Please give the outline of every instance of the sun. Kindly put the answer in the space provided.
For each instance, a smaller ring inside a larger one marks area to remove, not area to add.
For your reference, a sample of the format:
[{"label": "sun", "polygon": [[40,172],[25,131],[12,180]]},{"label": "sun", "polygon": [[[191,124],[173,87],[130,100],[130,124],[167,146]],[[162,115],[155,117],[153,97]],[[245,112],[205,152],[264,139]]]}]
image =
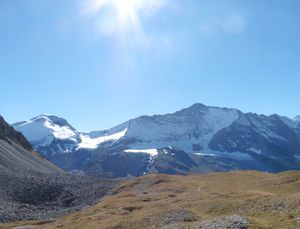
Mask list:
[{"label": "sun", "polygon": [[122,26],[131,26],[134,30],[134,32],[140,32],[141,28],[141,24],[139,14],[139,12],[141,5],[140,6],[141,1],[137,0],[111,0],[117,12],[118,16],[119,24]]},{"label": "sun", "polygon": [[138,16],[139,11],[145,4],[145,0],[90,0],[87,5],[84,9],[85,12],[91,14],[96,15],[101,13],[105,7],[109,6],[114,12],[114,17],[117,17],[124,22],[124,20],[136,20]]},{"label": "sun", "polygon": [[99,23],[99,29],[105,31],[106,34],[115,33],[119,31],[132,30],[134,35],[135,35],[136,39],[140,40],[143,35],[143,30],[141,25],[140,16],[139,17],[140,10],[144,9],[146,0],[89,0],[87,4],[83,9],[83,13],[101,19],[97,20]]},{"label": "sun", "polygon": [[130,17],[135,14],[137,13],[137,2],[134,0],[112,0],[115,6],[119,13],[119,16],[123,18]]},{"label": "sun", "polygon": [[144,32],[142,19],[148,18],[144,15],[151,15],[152,11],[162,8],[165,4],[167,0],[87,0],[82,10],[82,14],[90,16],[95,19],[94,20],[93,24],[96,24],[96,28],[99,30],[100,34],[116,36],[120,39],[126,34],[127,37],[131,36],[133,41],[134,39],[137,44],[142,46],[147,47],[149,43],[149,40]]}]

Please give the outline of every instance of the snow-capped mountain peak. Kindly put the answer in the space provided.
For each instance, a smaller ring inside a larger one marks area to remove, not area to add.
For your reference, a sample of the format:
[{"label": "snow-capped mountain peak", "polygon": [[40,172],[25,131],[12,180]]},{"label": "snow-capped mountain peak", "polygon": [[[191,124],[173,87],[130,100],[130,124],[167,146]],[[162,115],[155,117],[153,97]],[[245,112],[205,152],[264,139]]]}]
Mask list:
[{"label": "snow-capped mountain peak", "polygon": [[143,116],[129,121],[128,128],[126,135],[129,138],[138,140],[135,144],[131,145],[133,147],[143,147],[150,148],[155,142],[158,147],[165,147],[169,145],[173,145],[191,151],[193,143],[201,143],[201,148],[207,148],[210,141],[214,134],[220,130],[229,126],[239,117],[240,111],[233,109],[226,109],[206,106],[202,104],[195,104],[192,106],[172,114],[149,116]]},{"label": "snow-capped mountain peak", "polygon": [[35,117],[27,121],[16,123],[12,125],[17,130],[23,133],[27,138],[33,145],[37,144],[40,146],[46,146],[51,144],[54,139],[58,139],[62,140],[69,139],[77,142],[77,132],[66,120],[53,115],[44,115],[44,114]]},{"label": "snow-capped mountain peak", "polygon": [[127,130],[126,125],[121,125],[110,130],[87,133],[83,133],[78,131],[71,126],[65,119],[52,115],[39,115],[27,121],[19,122],[12,125],[17,130],[23,133],[26,137],[29,140],[36,150],[40,151],[45,156],[51,157],[57,154],[61,154],[70,153],[74,152],[78,150],[93,150],[99,147],[99,145],[109,142],[113,143],[119,140],[126,134]]}]

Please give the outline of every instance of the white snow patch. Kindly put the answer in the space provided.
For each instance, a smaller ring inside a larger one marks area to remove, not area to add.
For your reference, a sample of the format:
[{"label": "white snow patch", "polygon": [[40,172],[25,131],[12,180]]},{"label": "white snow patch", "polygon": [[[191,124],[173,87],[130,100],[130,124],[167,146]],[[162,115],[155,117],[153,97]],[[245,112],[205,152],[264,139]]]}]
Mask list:
[{"label": "white snow patch", "polygon": [[294,156],[296,160],[296,161],[300,161],[300,155],[294,155]]},{"label": "white snow patch", "polygon": [[202,153],[191,153],[198,156],[218,156],[216,154]]},{"label": "white snow patch", "polygon": [[253,148],[250,148],[247,150],[253,152],[257,154],[262,154],[262,150],[261,149],[257,149],[252,147]]},{"label": "white snow patch", "polygon": [[145,153],[151,155],[153,158],[153,156],[157,156],[158,154],[158,153],[157,149],[126,149],[128,150],[124,150],[124,152],[131,153]]},{"label": "white snow patch", "polygon": [[55,138],[60,139],[62,140],[72,138],[73,140],[76,135],[76,133],[67,126],[60,126],[52,123],[48,120],[46,120],[44,124],[44,126],[52,130],[52,132]]},{"label": "white snow patch", "polygon": [[77,149],[81,148],[86,149],[95,149],[101,144],[110,141],[116,141],[123,137],[126,133],[127,129],[124,130],[110,135],[107,135],[95,138],[92,138],[88,135],[82,134],[80,135],[81,141],[78,145]]},{"label": "white snow patch", "polygon": [[221,153],[218,155],[228,157],[234,159],[243,161],[246,160],[250,160],[254,159],[248,154],[239,152],[225,152]]}]

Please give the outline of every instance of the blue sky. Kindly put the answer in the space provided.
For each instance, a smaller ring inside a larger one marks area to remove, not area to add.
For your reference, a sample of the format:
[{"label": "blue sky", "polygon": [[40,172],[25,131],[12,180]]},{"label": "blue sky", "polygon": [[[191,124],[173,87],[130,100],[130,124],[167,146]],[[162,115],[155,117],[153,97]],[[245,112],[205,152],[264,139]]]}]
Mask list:
[{"label": "blue sky", "polygon": [[170,113],[198,102],[208,105],[238,108],[245,112],[252,112],[268,114],[276,113],[292,117],[300,114],[299,102],[300,66],[300,0],[128,0],[53,0],[0,0],[0,70],[1,82],[0,113],[10,122],[25,120],[42,113],[49,113],[64,117],[79,130],[88,131],[108,128],[127,120],[141,115]]}]

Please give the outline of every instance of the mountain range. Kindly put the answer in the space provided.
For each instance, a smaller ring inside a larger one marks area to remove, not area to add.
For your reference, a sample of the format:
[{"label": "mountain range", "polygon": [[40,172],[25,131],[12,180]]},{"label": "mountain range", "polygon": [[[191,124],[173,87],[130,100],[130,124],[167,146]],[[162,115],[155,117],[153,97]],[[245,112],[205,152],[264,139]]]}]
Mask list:
[{"label": "mountain range", "polygon": [[11,126],[23,133],[35,150],[39,152],[46,158],[64,170],[95,176],[108,177],[116,177],[139,176],[149,173],[159,173],[178,174],[201,173],[216,171],[243,170],[256,170],[268,172],[278,172],[286,170],[296,170],[300,168],[300,116],[293,119],[275,114],[270,116],[251,113],[244,113],[240,110],[207,106],[197,103],[188,108],[167,115],[142,116],[128,121],[110,129],[86,133],[78,131],[64,119],[51,115],[39,115],[29,120],[16,123]]}]

